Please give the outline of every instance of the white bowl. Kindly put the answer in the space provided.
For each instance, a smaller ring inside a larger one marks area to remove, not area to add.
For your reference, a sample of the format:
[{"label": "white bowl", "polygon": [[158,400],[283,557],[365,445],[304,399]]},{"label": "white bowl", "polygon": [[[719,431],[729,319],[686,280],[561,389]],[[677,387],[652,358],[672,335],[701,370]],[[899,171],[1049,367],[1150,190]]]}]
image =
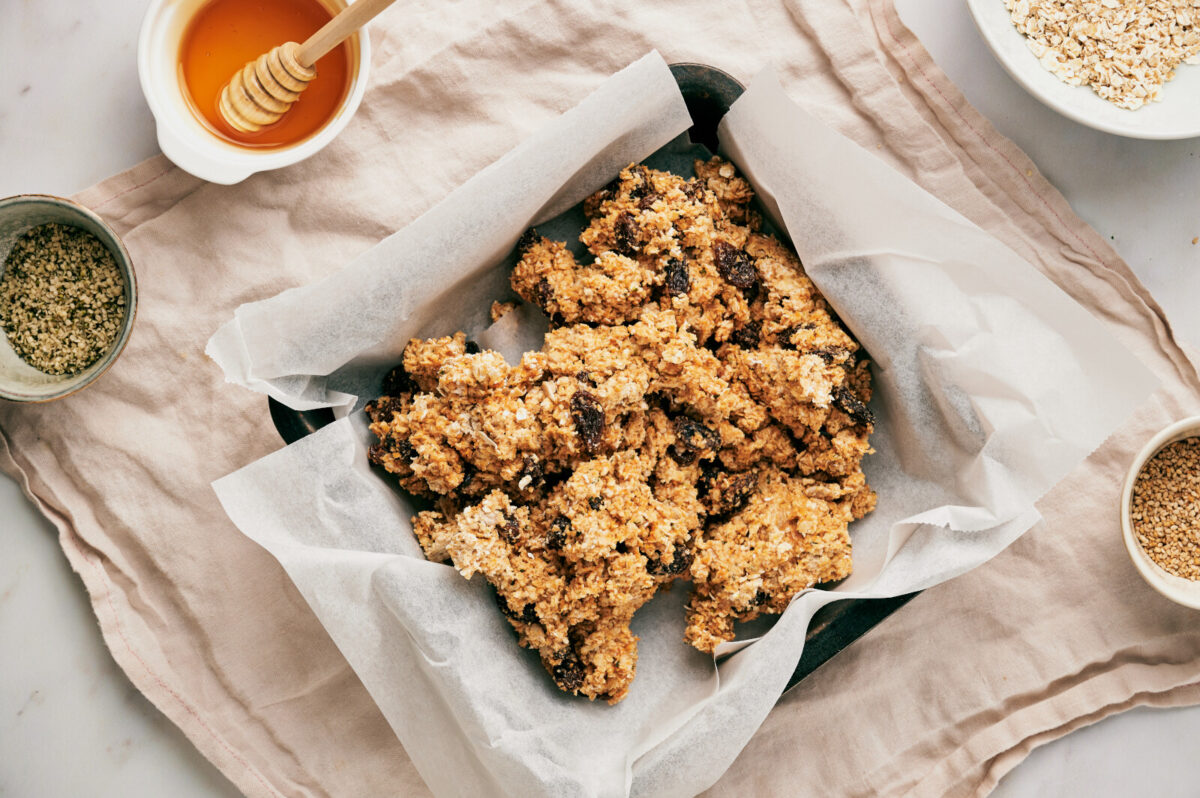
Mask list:
[{"label": "white bowl", "polygon": [[124,279],[126,307],[125,317],[117,337],[107,352],[89,367],[78,373],[70,375],[51,375],[30,366],[15,352],[4,333],[0,330],[0,399],[21,402],[43,402],[61,398],[82,389],[100,377],[119,357],[130,337],[136,313],[137,299],[137,284],[130,256],[117,235],[92,211],[70,200],[48,195],[20,195],[0,199],[0,276],[4,269],[4,262],[17,238],[31,228],[48,223],[58,223],[83,229],[96,236],[112,255]]},{"label": "white bowl", "polygon": [[1161,594],[1175,602],[1194,609],[1200,609],[1200,581],[1185,579],[1171,574],[1154,562],[1141,547],[1134,534],[1130,517],[1132,494],[1135,481],[1145,464],[1164,447],[1173,442],[1200,435],[1200,416],[1194,416],[1172,424],[1153,437],[1135,457],[1125,479],[1121,502],[1121,520],[1125,545],[1135,567],[1146,582]]},{"label": "white bowl", "polygon": [[1179,139],[1200,136],[1200,65],[1181,64],[1176,70],[1176,76],[1164,86],[1161,101],[1151,102],[1136,110],[1123,109],[1099,97],[1089,86],[1069,86],[1042,66],[1029,48],[1026,39],[1014,26],[1004,0],[967,0],[968,7],[982,36],[1001,64],[1018,83],[1043,103],[1067,117],[1095,129],[1123,136],[1144,139]]},{"label": "white bowl", "polygon": [[[235,184],[257,172],[281,168],[308,158],[323,148],[343,130],[356,111],[365,92],[370,62],[370,44],[364,28],[347,39],[351,57],[350,86],[341,105],[333,117],[316,134],[291,146],[258,150],[239,146],[216,136],[197,119],[183,93],[179,73],[179,55],[182,38],[188,23],[207,0],[151,0],[141,28],[138,45],[138,73],[143,93],[156,122],[158,143],[164,154],[174,163],[191,174],[214,183]],[[333,14],[346,6],[345,0],[320,0]]]}]

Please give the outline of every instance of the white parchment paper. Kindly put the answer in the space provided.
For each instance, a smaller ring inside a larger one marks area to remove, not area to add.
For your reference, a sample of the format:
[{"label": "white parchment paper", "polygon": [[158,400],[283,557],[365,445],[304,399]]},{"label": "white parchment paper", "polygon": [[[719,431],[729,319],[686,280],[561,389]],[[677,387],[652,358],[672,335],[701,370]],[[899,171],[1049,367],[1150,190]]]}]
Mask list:
[{"label": "white parchment paper", "polygon": [[[1097,446],[1156,387],[1152,376],[1087,313],[1015,253],[875,158],[801,111],[767,72],[755,81],[721,124],[723,148],[753,182],[777,227],[790,235],[810,274],[876,362],[876,452],[864,465],[879,498],[878,510],[852,527],[856,573],[833,591],[807,591],[754,643],[726,646],[720,664],[682,643],[686,584],[660,594],[637,614],[633,629],[641,638],[637,677],[628,699],[614,707],[566,697],[554,687],[533,653],[519,649],[482,579],[464,580],[451,567],[426,562],[410,532],[408,500],[367,467],[368,433],[362,413],[352,413],[316,433],[213,484],[232,521],[280,561],[375,699],[430,787],[442,795],[576,796],[691,795],[718,779],[773,706],[799,659],[808,622],[819,607],[841,598],[892,596],[935,584],[987,561],[1038,520],[1034,502]],[[325,282],[244,307],[211,339],[209,351],[231,380],[304,408],[370,397],[410,336],[466,330],[511,358],[541,341],[536,312],[511,315],[485,332],[486,307],[506,290],[510,251],[521,230],[570,207],[632,160],[679,158],[678,135],[689,122],[662,58],[652,54],[613,78],[575,109],[456,191],[433,210]],[[570,213],[543,229],[569,228]]]}]

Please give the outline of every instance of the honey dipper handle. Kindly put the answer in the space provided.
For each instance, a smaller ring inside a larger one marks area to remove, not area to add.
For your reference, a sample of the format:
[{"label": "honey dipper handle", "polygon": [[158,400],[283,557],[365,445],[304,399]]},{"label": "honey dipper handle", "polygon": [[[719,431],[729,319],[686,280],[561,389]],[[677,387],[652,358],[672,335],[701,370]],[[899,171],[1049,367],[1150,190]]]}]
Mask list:
[{"label": "honey dipper handle", "polygon": [[297,60],[305,66],[312,66],[316,61],[394,2],[394,0],[357,0],[340,12],[302,44],[297,52]]}]

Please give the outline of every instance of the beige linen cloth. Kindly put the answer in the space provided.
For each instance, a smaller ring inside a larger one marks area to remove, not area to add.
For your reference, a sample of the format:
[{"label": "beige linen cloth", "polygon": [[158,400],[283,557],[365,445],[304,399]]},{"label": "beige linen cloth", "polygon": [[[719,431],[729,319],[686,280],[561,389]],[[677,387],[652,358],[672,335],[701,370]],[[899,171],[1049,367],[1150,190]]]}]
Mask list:
[{"label": "beige linen cloth", "polygon": [[356,118],[336,143],[302,164],[227,188],[203,183],[157,157],[79,196],[123,235],[138,269],[141,298],[137,326],[128,350],[105,378],[82,394],[46,406],[0,406],[0,463],[58,527],[64,551],[85,583],[107,644],[129,677],[239,787],[250,796],[368,796],[429,794],[395,736],[280,567],[228,522],[208,483],[280,446],[262,396],[228,386],[202,352],[209,335],[239,305],[324,276],[413,218],[615,71],[655,47],[669,60],[719,65],[744,81],[772,60],[791,96],[1018,251],[1106,323],[1163,380],[1163,388],[1038,506],[1045,520],[986,566],[924,593],[786,695],[732,767],[710,790],[712,795],[982,795],[1036,745],[1131,706],[1200,703],[1200,615],[1168,603],[1141,582],[1122,549],[1117,512],[1120,481],[1133,453],[1158,427],[1200,409],[1200,379],[1154,302],[1112,250],[1078,218],[1026,157],[969,107],[884,0],[754,0],[717,4],[521,2],[415,0],[373,24],[373,83]]}]

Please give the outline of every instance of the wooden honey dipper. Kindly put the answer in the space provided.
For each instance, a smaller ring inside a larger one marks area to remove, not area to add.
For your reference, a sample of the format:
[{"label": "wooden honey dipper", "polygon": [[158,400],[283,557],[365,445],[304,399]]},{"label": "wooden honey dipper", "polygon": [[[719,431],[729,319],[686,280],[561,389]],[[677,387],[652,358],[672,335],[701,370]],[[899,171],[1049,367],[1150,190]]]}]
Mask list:
[{"label": "wooden honey dipper", "polygon": [[313,65],[323,56],[391,4],[395,0],[357,0],[341,11],[302,44],[290,41],[276,47],[247,64],[231,78],[222,91],[218,105],[223,119],[236,130],[251,133],[275,123],[288,111],[317,73]]}]

